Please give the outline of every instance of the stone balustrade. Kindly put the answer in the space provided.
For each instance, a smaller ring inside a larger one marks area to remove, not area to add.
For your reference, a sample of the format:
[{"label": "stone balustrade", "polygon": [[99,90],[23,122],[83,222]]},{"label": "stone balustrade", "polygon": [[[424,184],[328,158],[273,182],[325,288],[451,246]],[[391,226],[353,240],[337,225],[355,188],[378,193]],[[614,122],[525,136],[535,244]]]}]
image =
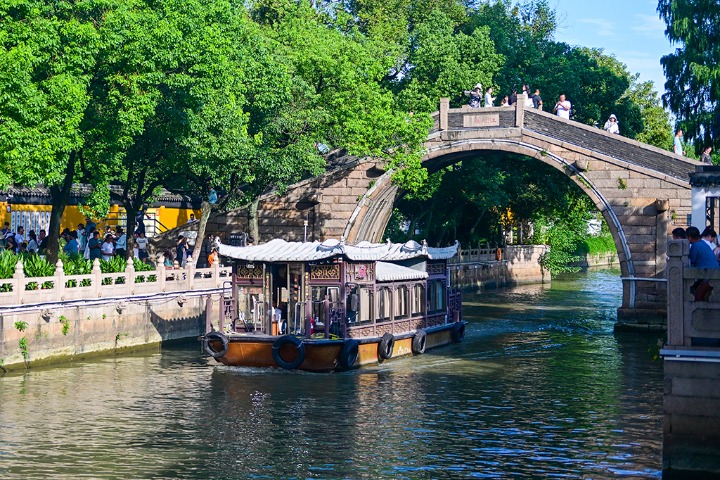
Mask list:
[{"label": "stone balustrade", "polygon": [[24,275],[22,262],[18,262],[13,279],[0,279],[0,308],[6,306],[69,301],[154,294],[165,292],[184,291],[217,288],[230,279],[231,267],[220,267],[217,263],[211,268],[197,268],[190,266],[186,268],[171,268],[164,266],[162,258],[155,269],[151,271],[136,271],[131,258],[124,272],[102,273],[99,260],[95,260],[91,273],[82,275],[64,275],[62,260],[57,262],[54,275],[45,277],[28,277]]}]

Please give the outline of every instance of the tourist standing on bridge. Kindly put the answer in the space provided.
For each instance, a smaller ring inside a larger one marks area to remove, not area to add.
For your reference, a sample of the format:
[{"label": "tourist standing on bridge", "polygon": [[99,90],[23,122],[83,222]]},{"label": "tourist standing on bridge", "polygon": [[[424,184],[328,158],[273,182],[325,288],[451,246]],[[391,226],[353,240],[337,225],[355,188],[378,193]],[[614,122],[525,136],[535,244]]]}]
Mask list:
[{"label": "tourist standing on bridge", "polygon": [[517,92],[516,88],[513,88],[511,93],[508,98],[508,105],[510,106],[515,105],[515,104],[517,101]]},{"label": "tourist standing on bridge", "polygon": [[184,268],[186,263],[188,252],[188,246],[187,239],[184,235],[180,235],[176,247],[176,259],[181,267]]},{"label": "tourist standing on bridge", "polygon": [[[99,232],[96,228],[92,233],[92,238],[88,242],[88,247],[89,259],[93,260],[102,258],[102,243]],[[71,232],[71,237],[74,233],[76,236],[75,232]]]},{"label": "tourist standing on bridge", "polygon": [[529,85],[525,84],[524,86],[523,84],[523,92],[526,96],[526,100],[525,105],[526,108],[535,108],[533,99],[533,95],[530,89]]},{"label": "tourist standing on bridge", "polygon": [[618,123],[617,118],[615,114],[611,114],[608,120],[605,124],[604,126],[604,130],[612,134],[619,134],[619,127]]},{"label": "tourist standing on bridge", "polygon": [[712,148],[710,147],[706,147],[703,152],[701,156],[701,162],[704,164],[712,165],[713,164],[711,154]]},{"label": "tourist standing on bridge", "polygon": [[493,103],[496,97],[492,97],[493,90],[492,87],[488,87],[485,94],[484,101],[484,107],[489,108],[489,107],[493,107]]},{"label": "tourist standing on bridge", "polygon": [[115,254],[115,250],[113,241],[113,237],[110,233],[106,234],[104,242],[101,245],[102,259],[109,262]]},{"label": "tourist standing on bridge", "polygon": [[79,249],[79,245],[77,239],[77,231],[71,231],[73,232],[65,233],[67,242],[63,248],[63,251],[70,256],[76,256],[80,254]]},{"label": "tourist standing on bridge", "polygon": [[683,150],[682,139],[683,133],[682,129],[678,129],[675,135],[673,149],[675,154],[680,155],[685,155],[686,152]]},{"label": "tourist standing on bridge", "polygon": [[480,108],[482,105],[482,86],[479,82],[471,91],[464,91],[465,95],[470,97],[469,106],[472,108]]},{"label": "tourist standing on bridge", "polygon": [[709,244],[702,240],[701,234],[698,228],[694,227],[688,227],[686,230],[687,239],[690,244],[689,256],[690,266],[698,268],[710,268],[715,269],[720,268],[720,265]]},{"label": "tourist standing on bridge", "polygon": [[564,94],[561,94],[558,101],[555,106],[553,110],[559,117],[564,118],[570,120],[571,102],[567,100]]},{"label": "tourist standing on bridge", "polygon": [[532,108],[542,110],[543,106],[543,102],[540,94],[540,90],[536,89],[534,94],[530,97],[531,103],[532,101]]},{"label": "tourist standing on bridge", "polygon": [[43,228],[39,231],[38,240],[38,253],[43,254],[44,254],[47,247],[48,240],[47,237],[46,232]]}]

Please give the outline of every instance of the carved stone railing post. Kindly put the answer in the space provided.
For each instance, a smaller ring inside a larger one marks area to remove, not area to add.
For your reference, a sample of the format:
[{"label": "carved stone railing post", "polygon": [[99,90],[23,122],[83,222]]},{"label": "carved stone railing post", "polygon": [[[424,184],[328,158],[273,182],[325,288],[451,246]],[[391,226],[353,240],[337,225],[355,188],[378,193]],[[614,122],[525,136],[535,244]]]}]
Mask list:
[{"label": "carved stone railing post", "polygon": [[440,111],[439,126],[440,130],[447,130],[449,125],[448,120],[449,102],[449,98],[440,98],[440,104],[439,113]]},{"label": "carved stone railing post", "polygon": [[134,259],[130,258],[131,259],[127,259],[125,273],[125,281],[127,290],[130,294],[134,294],[135,290],[135,285],[136,273],[134,267]]},{"label": "carved stone railing post", "polygon": [[18,261],[16,265],[15,270],[13,277],[15,281],[14,288],[16,300],[17,305],[24,303],[23,297],[25,290],[25,276],[22,262]]},{"label": "carved stone railing post", "polygon": [[163,254],[158,261],[157,270],[157,275],[158,275],[157,279],[159,290],[164,292],[166,289],[166,276],[165,257]]},{"label": "carved stone railing post", "polygon": [[525,107],[527,98],[527,94],[518,94],[517,99],[515,105],[515,127],[524,127],[524,119]]},{"label": "carved stone railing post", "polygon": [[65,300],[65,283],[66,283],[64,271],[64,266],[62,260],[58,259],[57,263],[56,263],[54,276],[56,277],[54,288],[57,293],[57,297],[61,300]]},{"label": "carved stone railing post", "polygon": [[185,267],[187,272],[186,279],[186,287],[189,291],[193,289],[195,272],[194,263],[192,260],[192,256],[189,256],[186,261]]},{"label": "carved stone railing post", "polygon": [[94,298],[98,298],[102,296],[102,274],[100,266],[100,260],[96,258],[93,262],[93,265],[91,273],[92,277],[91,283],[92,295]]},{"label": "carved stone railing post", "polygon": [[687,258],[689,251],[689,243],[685,240],[670,240],[667,244],[667,253],[668,257],[667,266],[667,324],[668,346],[683,346],[685,342],[684,334],[685,312],[684,270],[686,266]]},{"label": "carved stone railing post", "polygon": [[221,282],[219,274],[219,262],[215,261],[212,266],[211,269],[211,274],[214,281],[214,285],[215,287],[219,287],[221,286]]}]

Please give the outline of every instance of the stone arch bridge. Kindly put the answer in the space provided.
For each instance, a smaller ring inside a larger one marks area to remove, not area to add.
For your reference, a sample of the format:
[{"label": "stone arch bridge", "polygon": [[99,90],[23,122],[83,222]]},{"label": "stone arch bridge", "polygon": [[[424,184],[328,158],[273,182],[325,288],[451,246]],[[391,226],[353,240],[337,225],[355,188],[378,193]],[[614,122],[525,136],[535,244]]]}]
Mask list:
[{"label": "stone arch bridge", "polygon": [[[665,316],[666,287],[664,280],[667,234],[677,226],[687,226],[692,208],[689,175],[699,163],[663,150],[537,110],[524,108],[520,98],[515,107],[469,108],[451,109],[447,99],[442,99],[439,111],[434,114],[434,126],[428,137],[423,163],[432,172],[447,165],[491,152],[503,151],[534,158],[558,169],[587,193],[610,226],[619,256],[623,282],[623,302],[618,311],[618,328],[649,330],[662,328]],[[259,208],[260,241],[277,236],[292,240],[310,240],[344,236],[349,243],[363,240],[381,241],[390,216],[397,191],[381,162],[365,159],[357,159],[345,163],[316,178],[308,179],[293,185],[284,196],[269,194],[262,197]],[[239,210],[212,218],[207,228],[220,234],[247,229],[247,212]]]}]

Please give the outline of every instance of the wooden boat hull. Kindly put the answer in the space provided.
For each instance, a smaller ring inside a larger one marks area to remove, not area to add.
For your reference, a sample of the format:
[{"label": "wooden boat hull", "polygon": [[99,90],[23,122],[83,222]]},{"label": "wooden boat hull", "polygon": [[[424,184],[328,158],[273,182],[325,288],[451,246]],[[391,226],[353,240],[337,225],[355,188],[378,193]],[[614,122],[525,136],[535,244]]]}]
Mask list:
[{"label": "wooden boat hull", "polygon": [[[295,337],[248,334],[231,334],[227,336],[212,332],[201,338],[206,351],[220,363],[230,366],[285,368],[294,368],[305,371],[320,372],[343,370],[380,363],[386,360],[380,355],[382,337],[363,338],[343,340],[317,339],[297,339],[292,342]],[[425,328],[425,350],[461,341],[464,336],[465,321]],[[392,353],[389,358],[418,354],[413,352],[413,341],[417,332],[410,332],[393,337]],[[351,365],[344,365],[340,357],[346,354],[343,348],[349,340],[357,342],[357,356]],[[297,355],[303,356],[301,362]]]}]

